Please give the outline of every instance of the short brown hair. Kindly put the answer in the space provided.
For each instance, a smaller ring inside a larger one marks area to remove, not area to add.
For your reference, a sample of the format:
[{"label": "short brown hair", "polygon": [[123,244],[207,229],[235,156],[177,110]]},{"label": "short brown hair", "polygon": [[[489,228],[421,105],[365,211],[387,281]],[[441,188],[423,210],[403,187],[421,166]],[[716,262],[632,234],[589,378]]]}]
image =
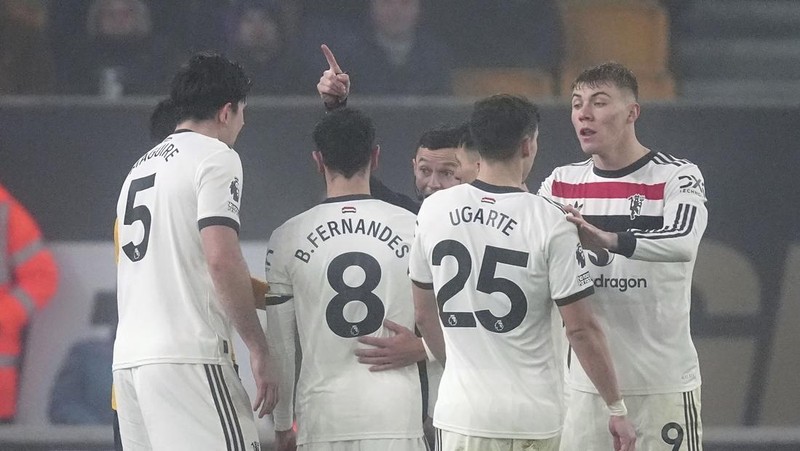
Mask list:
[{"label": "short brown hair", "polygon": [[601,84],[608,83],[612,84],[621,89],[629,89],[633,94],[635,99],[638,101],[638,83],[636,78],[632,71],[618,62],[610,61],[584,70],[574,81],[571,88],[573,91],[580,85],[586,85],[590,87],[596,87]]}]

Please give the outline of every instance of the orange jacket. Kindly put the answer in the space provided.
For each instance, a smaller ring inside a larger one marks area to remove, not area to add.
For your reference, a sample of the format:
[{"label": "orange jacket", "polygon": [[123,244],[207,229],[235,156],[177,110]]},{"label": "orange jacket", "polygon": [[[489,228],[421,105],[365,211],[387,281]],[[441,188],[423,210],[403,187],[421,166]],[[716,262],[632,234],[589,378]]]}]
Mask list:
[{"label": "orange jacket", "polygon": [[4,187],[0,184],[0,421],[13,419],[16,412],[19,364],[22,353],[22,333],[35,311],[45,306],[57,289],[57,268],[53,256],[43,243],[39,227],[27,210],[12,197]]}]

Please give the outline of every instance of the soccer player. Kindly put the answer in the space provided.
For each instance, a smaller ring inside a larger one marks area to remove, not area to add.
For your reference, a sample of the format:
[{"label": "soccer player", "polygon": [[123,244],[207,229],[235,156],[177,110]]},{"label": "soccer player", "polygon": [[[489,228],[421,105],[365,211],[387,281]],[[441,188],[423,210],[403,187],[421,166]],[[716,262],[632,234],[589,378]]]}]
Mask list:
[{"label": "soccer player", "polygon": [[[327,114],[316,126],[312,136],[316,146],[313,157],[326,182],[327,198],[323,203],[289,220],[272,233],[267,254],[267,280],[270,286],[267,301],[267,334],[276,354],[281,356],[279,401],[274,414],[277,450],[290,450],[295,440],[300,450],[426,450],[421,421],[420,380],[416,368],[412,366],[376,373],[359,363],[353,352],[361,346],[356,338],[366,336],[384,336],[390,333],[382,322],[390,320],[407,328],[413,327],[414,319],[407,269],[415,217],[410,211],[370,197],[369,174],[377,165],[379,149],[374,143],[375,130],[370,119],[356,110],[341,108]],[[299,333],[302,362],[296,392],[297,437],[292,430],[295,359],[295,333]]]},{"label": "soccer player", "polygon": [[248,396],[233,367],[232,325],[247,346],[256,387],[256,398],[252,408],[260,417],[270,412],[276,403],[277,383],[270,361],[266,340],[256,315],[250,278],[238,241],[242,178],[242,167],[237,153],[231,148],[243,126],[245,102],[250,83],[241,67],[216,54],[197,54],[179,70],[172,82],[171,97],[179,116],[178,130],[135,162],[123,184],[117,207],[119,245],[118,286],[119,321],[114,350],[114,386],[124,449],[259,449],[260,445]]},{"label": "soccer player", "polygon": [[[648,149],[637,141],[634,125],[640,114],[637,81],[632,71],[617,63],[606,63],[586,70],[575,79],[572,90],[572,122],[582,149],[591,158],[581,162],[557,168],[542,184],[538,193],[564,205],[571,214],[567,219],[578,225],[582,243],[588,251],[588,263],[594,278],[595,293],[594,308],[608,338],[620,385],[643,449],[701,450],[700,389],[701,381],[697,355],[690,334],[690,302],[692,274],[699,242],[707,225],[706,197],[703,177],[697,166],[686,160]],[[607,450],[611,443],[601,419],[604,402],[587,378],[585,367],[572,359],[567,378],[569,392],[562,450]]]},{"label": "soccer player", "polygon": [[478,180],[432,194],[421,207],[411,252],[409,273],[412,280],[417,324],[432,351],[441,362],[446,360],[433,422],[438,429],[437,449],[521,449],[554,450],[558,448],[562,416],[559,363],[551,329],[551,314],[555,305],[560,311],[572,347],[609,408],[601,415],[618,451],[634,449],[635,432],[627,419],[604,335],[591,310],[592,281],[576,228],[564,219],[564,211],[551,202],[521,190],[519,182],[529,174],[537,149],[539,112],[535,106],[524,98],[499,94],[477,102],[470,118],[470,129],[481,154],[482,163]]}]

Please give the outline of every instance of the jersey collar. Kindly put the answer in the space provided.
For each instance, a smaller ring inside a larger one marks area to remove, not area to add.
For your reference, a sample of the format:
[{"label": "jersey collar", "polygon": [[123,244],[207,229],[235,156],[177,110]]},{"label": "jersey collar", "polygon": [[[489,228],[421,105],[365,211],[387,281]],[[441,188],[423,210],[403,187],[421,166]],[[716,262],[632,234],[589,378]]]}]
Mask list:
[{"label": "jersey collar", "polygon": [[600,169],[595,166],[592,168],[595,175],[606,178],[621,178],[634,172],[646,165],[657,153],[651,150],[637,161],[626,167],[618,170],[604,170]]},{"label": "jersey collar", "polygon": [[354,194],[350,195],[346,195],[333,197],[325,199],[322,203],[325,204],[330,203],[343,202],[347,202],[357,200],[362,200],[373,199],[372,195],[366,194]]},{"label": "jersey collar", "polygon": [[487,192],[498,194],[509,193],[524,192],[520,187],[504,186],[493,185],[476,179],[470,183],[474,187]]}]

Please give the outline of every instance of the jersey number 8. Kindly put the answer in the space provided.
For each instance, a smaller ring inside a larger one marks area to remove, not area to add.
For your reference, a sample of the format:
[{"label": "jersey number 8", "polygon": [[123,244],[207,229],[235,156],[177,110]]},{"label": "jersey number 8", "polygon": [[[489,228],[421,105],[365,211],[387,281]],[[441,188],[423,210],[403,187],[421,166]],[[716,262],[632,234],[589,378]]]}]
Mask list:
[{"label": "jersey number 8", "polygon": [[[381,268],[379,262],[372,256],[362,252],[347,252],[336,257],[330,262],[327,272],[327,278],[330,285],[337,293],[330,301],[326,310],[326,320],[329,327],[336,335],[346,338],[356,337],[370,334],[376,331],[381,327],[385,312],[385,308],[380,298],[373,291],[379,284],[381,277]],[[358,322],[349,322],[344,315],[344,307],[352,301],[360,301],[366,306],[367,312],[365,318]],[[353,266],[357,266],[362,269],[365,275],[364,281],[358,286],[350,286],[344,279],[344,271]]]}]

